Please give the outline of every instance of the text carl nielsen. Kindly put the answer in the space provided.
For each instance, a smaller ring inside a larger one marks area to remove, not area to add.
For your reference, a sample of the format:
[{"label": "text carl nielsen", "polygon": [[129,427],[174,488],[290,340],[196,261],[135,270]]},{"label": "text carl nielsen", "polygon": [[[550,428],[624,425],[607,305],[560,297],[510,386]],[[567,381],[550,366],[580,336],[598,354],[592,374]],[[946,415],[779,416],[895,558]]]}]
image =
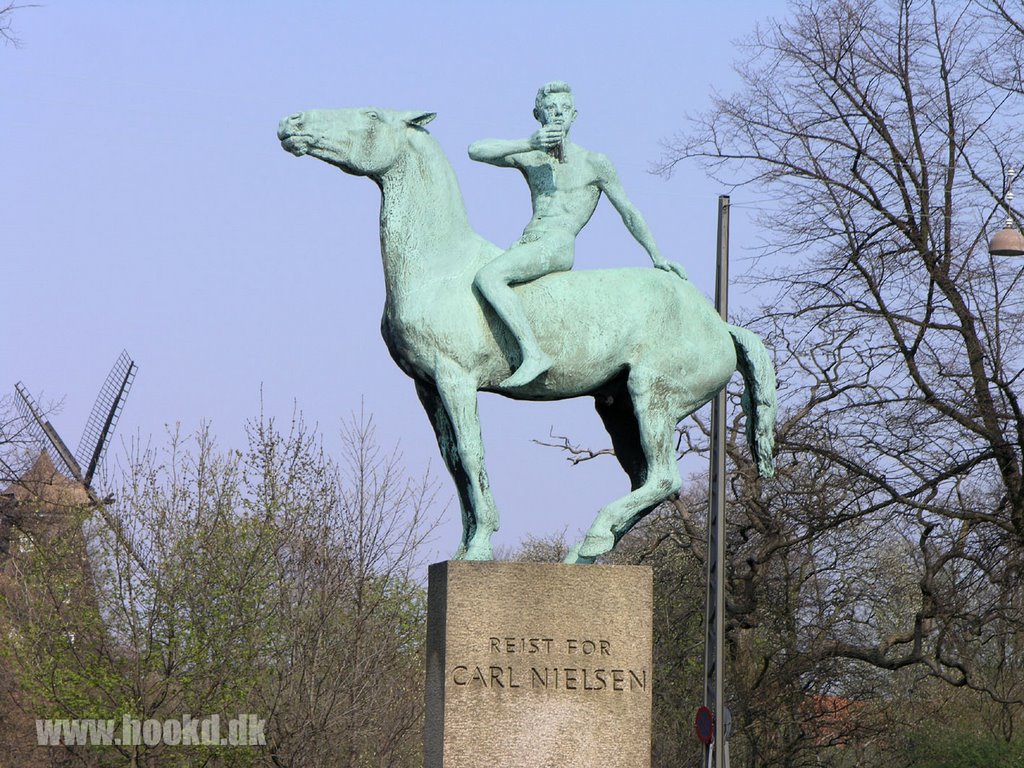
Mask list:
[{"label": "text carl nielsen", "polygon": [[[531,666],[527,667],[512,663],[483,665],[461,664],[451,667],[450,680],[454,685],[490,689],[515,689],[628,692],[633,691],[648,691],[648,671],[644,669],[616,668],[612,656],[611,641],[604,639],[567,639],[557,641],[553,638],[489,637],[489,655],[531,657]],[[578,658],[581,663],[568,663],[561,666],[541,665],[536,663],[536,659],[553,654]]]}]

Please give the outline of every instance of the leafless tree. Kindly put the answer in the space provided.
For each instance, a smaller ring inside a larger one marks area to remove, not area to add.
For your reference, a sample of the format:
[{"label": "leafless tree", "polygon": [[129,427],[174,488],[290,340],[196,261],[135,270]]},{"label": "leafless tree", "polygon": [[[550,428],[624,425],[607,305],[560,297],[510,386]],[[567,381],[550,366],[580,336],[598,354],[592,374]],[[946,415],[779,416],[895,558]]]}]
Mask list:
[{"label": "leafless tree", "polygon": [[[995,721],[1004,738],[1012,738],[1024,705],[1024,679],[1018,674],[1024,637],[1021,597],[1024,568],[1024,410],[1024,268],[1021,261],[988,255],[987,240],[1006,220],[1021,221],[1004,194],[1022,142],[1019,12],[998,0],[988,3],[899,0],[796,0],[789,19],[767,23],[745,41],[739,93],[715,96],[712,107],[669,145],[663,168],[696,158],[724,183],[756,192],[769,241],[749,286],[766,303],[759,325],[775,352],[781,387],[777,479],[760,483],[742,452],[731,451],[734,524],[730,534],[729,635],[744,713],[747,765],[801,765],[820,744],[821,733],[803,722],[811,696],[868,699],[881,683],[880,671],[921,670],[954,686],[981,691],[1001,714]],[[679,501],[671,539],[703,559],[701,513]],[[787,712],[784,723],[771,721],[771,713]],[[685,437],[701,443],[700,430]]]},{"label": "leafless tree", "polygon": [[15,11],[30,7],[38,7],[33,4],[29,4],[19,3],[12,0],[4,4],[0,4],[0,39],[5,45],[20,46],[21,42],[15,33],[13,27],[13,18]]}]

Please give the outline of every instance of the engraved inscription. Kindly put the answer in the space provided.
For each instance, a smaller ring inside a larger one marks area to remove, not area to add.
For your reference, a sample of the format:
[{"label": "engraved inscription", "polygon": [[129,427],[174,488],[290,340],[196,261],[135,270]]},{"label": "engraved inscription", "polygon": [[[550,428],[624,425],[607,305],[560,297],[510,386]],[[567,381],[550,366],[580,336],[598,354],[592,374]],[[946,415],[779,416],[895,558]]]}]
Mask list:
[{"label": "engraved inscription", "polygon": [[[460,663],[449,668],[449,679],[453,685],[461,688],[499,690],[577,691],[586,692],[647,692],[649,688],[649,670],[614,665],[612,641],[605,638],[571,638],[490,636],[485,647],[488,655],[504,657],[501,663],[483,664]],[[541,660],[547,656],[553,657],[546,664]]]},{"label": "engraved inscription", "polygon": [[581,653],[584,655],[591,655],[599,652],[602,655],[610,655],[610,641],[601,639],[596,641],[587,639],[581,640],[567,639],[568,652],[571,654],[576,653]]},{"label": "engraved inscription", "polygon": [[[618,691],[646,691],[648,684],[648,670],[589,668],[529,667],[526,687],[537,689],[599,691],[604,690]],[[457,665],[452,669],[451,681],[458,686],[475,686],[479,688],[506,688],[513,689],[523,687],[523,674],[514,667]]]},{"label": "engraved inscription", "polygon": [[550,638],[542,638],[490,637],[490,648],[492,653],[551,653],[554,640]]}]

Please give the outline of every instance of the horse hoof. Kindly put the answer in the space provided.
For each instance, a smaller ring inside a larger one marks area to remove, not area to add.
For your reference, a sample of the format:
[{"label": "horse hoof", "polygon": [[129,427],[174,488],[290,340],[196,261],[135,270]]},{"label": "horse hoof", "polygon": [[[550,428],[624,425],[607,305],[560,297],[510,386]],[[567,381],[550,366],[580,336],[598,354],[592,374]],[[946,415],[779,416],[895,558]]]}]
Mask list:
[{"label": "horse hoof", "polygon": [[576,545],[570,549],[563,561],[566,564],[591,564],[595,562],[595,558],[591,557],[583,556],[579,554],[580,545]]},{"label": "horse hoof", "polygon": [[488,545],[474,546],[471,545],[464,553],[461,559],[471,561],[489,561],[493,560],[493,553],[489,543]]},{"label": "horse hoof", "polygon": [[615,542],[614,536],[610,533],[597,535],[589,532],[582,542],[577,546],[577,562],[588,562],[593,563],[598,556],[609,552],[613,549]]}]

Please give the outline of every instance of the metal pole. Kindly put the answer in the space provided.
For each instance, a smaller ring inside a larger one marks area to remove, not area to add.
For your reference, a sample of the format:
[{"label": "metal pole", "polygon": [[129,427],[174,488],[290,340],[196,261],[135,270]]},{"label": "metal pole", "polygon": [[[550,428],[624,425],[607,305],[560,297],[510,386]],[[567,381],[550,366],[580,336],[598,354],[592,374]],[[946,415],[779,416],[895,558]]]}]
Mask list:
[{"label": "metal pole", "polygon": [[[725,413],[726,394],[724,388],[712,401],[711,424],[711,448],[707,554],[707,582],[705,660],[705,691],[704,704],[714,712],[714,739],[706,753],[707,761],[717,768],[727,768],[724,733],[724,658],[723,649],[725,601]],[[716,308],[723,320],[727,321],[729,226],[729,196],[719,196],[716,285]],[[714,762],[709,761],[713,750]]]}]

